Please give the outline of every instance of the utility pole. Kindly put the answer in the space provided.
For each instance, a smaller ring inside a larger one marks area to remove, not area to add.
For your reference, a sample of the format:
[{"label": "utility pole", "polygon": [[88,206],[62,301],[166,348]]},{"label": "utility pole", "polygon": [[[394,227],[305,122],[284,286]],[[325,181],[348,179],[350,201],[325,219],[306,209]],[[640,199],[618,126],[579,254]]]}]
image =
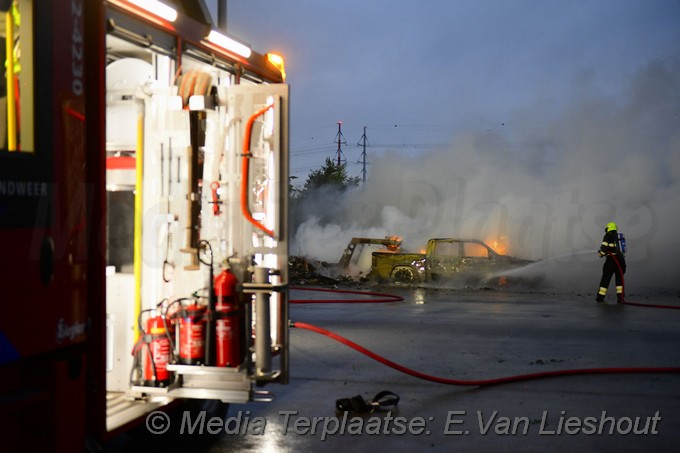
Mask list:
[{"label": "utility pole", "polygon": [[346,162],[341,146],[347,144],[344,136],[341,130],[342,125],[342,121],[338,121],[338,131],[335,138],[334,143],[337,143],[338,147],[336,153],[336,158],[338,166]]},{"label": "utility pole", "polygon": [[367,177],[367,171],[366,167],[368,162],[367,161],[366,147],[368,146],[366,132],[367,127],[364,126],[363,134],[358,144],[360,146],[362,146],[363,150],[361,154],[360,159],[358,162],[362,164],[362,172],[361,170],[363,184],[365,184]]}]

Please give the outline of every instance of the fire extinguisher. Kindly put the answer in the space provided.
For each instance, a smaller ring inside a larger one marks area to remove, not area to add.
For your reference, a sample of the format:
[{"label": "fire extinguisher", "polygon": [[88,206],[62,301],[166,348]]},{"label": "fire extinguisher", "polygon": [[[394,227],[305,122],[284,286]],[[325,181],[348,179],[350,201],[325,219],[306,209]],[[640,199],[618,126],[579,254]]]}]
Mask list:
[{"label": "fire extinguisher", "polygon": [[155,311],[151,310],[154,315],[148,318],[142,340],[146,348],[146,355],[143,346],[140,350],[143,358],[143,377],[144,385],[162,387],[170,384],[170,373],[166,367],[170,361],[171,349],[171,344],[166,327],[165,319],[160,315],[155,316]]},{"label": "fire extinguisher", "polygon": [[241,335],[242,335],[243,313],[239,307],[236,288],[237,278],[226,267],[214,280],[214,290],[216,298],[215,311],[215,365],[219,367],[238,367],[244,360]]},{"label": "fire extinguisher", "polygon": [[178,313],[178,340],[179,346],[179,362],[186,365],[196,365],[204,363],[205,359],[205,339],[206,307],[201,305],[193,304],[182,308]]}]

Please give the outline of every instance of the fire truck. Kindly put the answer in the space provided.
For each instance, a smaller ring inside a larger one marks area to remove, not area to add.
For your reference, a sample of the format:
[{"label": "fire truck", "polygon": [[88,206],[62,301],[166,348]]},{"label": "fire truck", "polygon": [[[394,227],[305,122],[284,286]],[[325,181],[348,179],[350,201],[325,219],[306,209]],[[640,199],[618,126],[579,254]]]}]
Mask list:
[{"label": "fire truck", "polygon": [[121,434],[143,425],[152,411],[170,412],[189,402],[195,408],[270,399],[268,384],[288,383],[287,205],[289,89],[281,55],[258,53],[214,24],[202,0],[0,0],[0,31],[3,36],[4,74],[0,82],[0,239],[2,246],[2,311],[0,315],[0,437],[4,450],[57,451],[97,450]]}]

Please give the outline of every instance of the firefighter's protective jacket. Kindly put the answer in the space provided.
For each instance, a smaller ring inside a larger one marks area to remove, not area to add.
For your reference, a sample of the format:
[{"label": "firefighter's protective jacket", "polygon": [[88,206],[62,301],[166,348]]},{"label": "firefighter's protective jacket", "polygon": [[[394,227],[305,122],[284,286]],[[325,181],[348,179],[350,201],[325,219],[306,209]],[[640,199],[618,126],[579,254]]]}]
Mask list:
[{"label": "firefighter's protective jacket", "polygon": [[625,257],[619,247],[618,242],[618,233],[615,229],[605,233],[600,247],[599,252],[601,256],[608,255],[615,255],[619,263],[625,263]]}]

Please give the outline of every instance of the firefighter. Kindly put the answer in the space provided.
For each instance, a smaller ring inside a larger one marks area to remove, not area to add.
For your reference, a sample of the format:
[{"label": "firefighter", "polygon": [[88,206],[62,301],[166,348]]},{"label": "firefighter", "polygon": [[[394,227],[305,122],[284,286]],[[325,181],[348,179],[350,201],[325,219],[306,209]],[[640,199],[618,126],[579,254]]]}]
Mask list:
[{"label": "firefighter", "polygon": [[605,234],[598,252],[600,257],[606,257],[602,272],[598,294],[596,298],[596,302],[603,302],[612,276],[615,275],[616,290],[618,303],[624,303],[623,282],[623,275],[626,270],[625,258],[619,242],[619,237],[616,223],[610,221],[605,228]]}]

